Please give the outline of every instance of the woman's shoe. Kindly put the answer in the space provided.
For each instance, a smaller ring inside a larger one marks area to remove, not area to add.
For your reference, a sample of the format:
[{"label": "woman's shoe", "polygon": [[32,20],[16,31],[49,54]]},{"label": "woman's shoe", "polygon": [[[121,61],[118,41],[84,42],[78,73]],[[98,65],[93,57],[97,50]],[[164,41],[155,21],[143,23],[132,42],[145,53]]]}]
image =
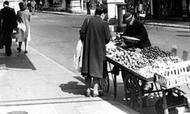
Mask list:
[{"label": "woman's shoe", "polygon": [[25,54],[29,52],[28,51],[24,51]]},{"label": "woman's shoe", "polygon": [[99,96],[99,91],[98,90],[99,86],[98,83],[96,83],[94,84],[93,93],[93,97],[95,97]]},{"label": "woman's shoe", "polygon": [[93,95],[91,96],[96,97],[100,96],[99,95],[99,91],[97,90],[93,90]]},{"label": "woman's shoe", "polygon": [[86,91],[86,96],[89,97],[90,97],[91,93],[91,91],[89,87]]},{"label": "woman's shoe", "polygon": [[21,51],[21,48],[17,48],[17,50],[20,54]]}]

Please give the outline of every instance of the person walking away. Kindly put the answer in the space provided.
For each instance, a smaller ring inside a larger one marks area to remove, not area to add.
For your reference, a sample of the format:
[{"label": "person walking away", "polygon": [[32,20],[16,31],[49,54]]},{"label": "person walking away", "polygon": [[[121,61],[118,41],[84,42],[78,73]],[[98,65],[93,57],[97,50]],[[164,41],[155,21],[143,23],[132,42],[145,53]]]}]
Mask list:
[{"label": "person walking away", "polygon": [[29,1],[31,0],[27,1],[27,6],[29,11],[32,12],[32,10],[31,1]]},{"label": "person walking away", "polygon": [[39,5],[39,9],[41,12],[43,5],[43,4],[42,0],[40,0]]},{"label": "person walking away", "polygon": [[36,6],[36,4],[35,0],[32,0],[31,3],[31,9],[32,15],[34,15]]},{"label": "person walking away", "polygon": [[[109,29],[108,24],[104,19],[107,13],[107,9],[105,9],[101,7],[97,7],[95,11],[95,16],[89,18],[89,17],[85,19],[80,30],[80,37],[84,44],[83,53],[82,66],[81,73],[85,79],[87,88],[86,93],[87,97],[91,95],[91,90],[93,90],[92,93],[93,97],[95,97],[99,95],[98,88],[99,79],[103,78],[103,71],[106,51],[105,52],[106,49],[105,44],[106,44],[110,41],[111,35]],[[93,89],[91,89],[91,82],[93,85]]]},{"label": "person walking away", "polygon": [[29,41],[31,40],[30,31],[30,25],[31,15],[28,9],[27,8],[26,4],[25,4],[22,2],[20,2],[19,5],[20,9],[17,13],[17,19],[18,23],[23,23],[25,26],[25,30],[19,29],[18,27],[18,33],[20,34],[19,36],[21,37],[17,38],[18,45],[18,49],[17,47],[18,52],[21,52],[22,42],[26,43],[25,44],[25,48],[24,51],[26,54],[28,51],[27,52],[28,42]]},{"label": "person walking away", "polygon": [[0,14],[0,19],[2,28],[4,41],[5,45],[5,52],[6,56],[10,56],[12,54],[11,47],[12,43],[12,39],[11,35],[13,31],[13,29],[17,27],[16,16],[15,10],[14,9],[9,7],[9,3],[8,1],[4,1],[3,3],[3,7],[5,7],[1,9]]}]

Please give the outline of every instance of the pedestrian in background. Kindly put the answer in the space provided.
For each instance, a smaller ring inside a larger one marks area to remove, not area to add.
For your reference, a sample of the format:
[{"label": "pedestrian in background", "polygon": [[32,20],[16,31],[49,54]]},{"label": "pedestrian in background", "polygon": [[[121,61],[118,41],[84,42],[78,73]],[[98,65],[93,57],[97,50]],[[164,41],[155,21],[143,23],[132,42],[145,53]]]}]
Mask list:
[{"label": "pedestrian in background", "polygon": [[[87,88],[86,93],[87,97],[91,95],[91,89],[92,91],[93,89],[92,94],[94,97],[99,95],[99,94],[98,90],[99,86],[98,84],[100,79],[103,78],[103,68],[105,67],[104,64],[103,64],[106,58],[105,59],[106,50],[105,45],[110,41],[111,35],[109,29],[108,24],[104,19],[107,13],[107,9],[105,9],[102,7],[97,7],[95,11],[95,16],[88,18],[85,19],[82,26],[80,30],[80,37],[84,44],[83,53],[82,66],[81,73],[85,78]],[[92,89],[91,88],[91,83],[93,84]]]},{"label": "pedestrian in background", "polygon": [[91,5],[91,4],[90,0],[87,0],[86,2],[87,14],[88,15],[92,14],[91,13],[90,9]]},{"label": "pedestrian in background", "polygon": [[31,3],[31,11],[32,15],[34,15],[36,8],[36,4],[35,0],[32,0]]},{"label": "pedestrian in background", "polygon": [[27,2],[27,6],[29,11],[32,12],[32,10],[31,1],[29,0]]},{"label": "pedestrian in background", "polygon": [[12,39],[11,34],[12,36],[13,29],[17,27],[16,16],[15,10],[14,9],[9,7],[9,3],[8,1],[4,1],[3,3],[3,7],[5,7],[1,9],[0,14],[0,18],[2,29],[4,41],[5,47],[5,53],[8,57],[9,56],[12,54],[11,47],[12,43]]},{"label": "pedestrian in background", "polygon": [[[19,53],[20,51],[21,53],[22,42],[26,43],[25,44],[25,48],[24,51],[26,54],[28,51],[27,52],[28,42],[29,41],[31,40],[30,31],[30,23],[31,15],[28,9],[27,8],[26,4],[22,2],[20,2],[19,5],[20,10],[17,12],[17,17],[18,25],[17,29],[18,27],[17,31],[19,35],[19,37],[17,39],[18,44],[19,44],[17,49]],[[25,28],[25,30],[23,27],[19,27],[20,24],[24,24]]]},{"label": "pedestrian in background", "polygon": [[39,10],[41,11],[43,7],[43,3],[42,0],[40,0],[39,3]]}]

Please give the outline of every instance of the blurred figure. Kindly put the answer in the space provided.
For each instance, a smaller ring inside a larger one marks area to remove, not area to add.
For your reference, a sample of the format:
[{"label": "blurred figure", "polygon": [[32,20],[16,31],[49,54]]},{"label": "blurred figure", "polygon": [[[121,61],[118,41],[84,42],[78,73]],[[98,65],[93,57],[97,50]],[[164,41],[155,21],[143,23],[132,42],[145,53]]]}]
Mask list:
[{"label": "blurred figure", "polygon": [[[83,52],[82,66],[81,73],[85,78],[87,88],[86,93],[87,97],[91,95],[91,90],[92,90],[92,96],[95,97],[99,95],[99,90],[98,92],[99,86],[99,81],[102,77],[103,79],[103,71],[105,66],[104,62],[106,58],[105,57],[106,53],[105,49],[106,50],[105,44],[106,44],[110,41],[111,35],[109,30],[108,23],[103,19],[105,18],[107,13],[107,9],[105,9],[102,7],[97,7],[95,11],[95,16],[88,18],[85,19],[82,26],[80,30],[80,37],[83,42],[84,45]],[[92,89],[91,89],[91,82],[93,85]]]},{"label": "blurred figure", "polygon": [[39,9],[41,12],[43,5],[43,4],[42,0],[40,0],[39,5]]},{"label": "blurred figure", "polygon": [[24,51],[25,53],[29,52],[27,50],[28,44],[28,40],[29,42],[31,38],[30,33],[30,20],[31,16],[29,10],[28,12],[27,7],[25,3],[21,2],[19,4],[20,9],[17,13],[17,19],[18,23],[23,23],[25,27],[25,29],[21,27],[20,26],[20,29],[18,25],[18,30],[19,38],[18,36],[17,41],[19,44],[18,49],[17,47],[18,52],[21,52],[22,42],[26,43],[25,44],[25,48]]},{"label": "blurred figure", "polygon": [[91,13],[90,9],[91,5],[91,4],[90,0],[87,0],[86,2],[87,14],[88,15],[92,14]]},{"label": "blurred figure", "polygon": [[32,15],[34,15],[36,8],[36,4],[35,0],[32,0],[31,3],[31,11]]},{"label": "blurred figure", "polygon": [[3,36],[5,47],[5,53],[8,57],[9,56],[12,54],[11,47],[12,43],[12,39],[11,34],[12,36],[13,29],[17,27],[16,16],[16,14],[14,9],[9,7],[9,3],[8,1],[4,1],[3,6],[5,8],[1,9],[0,14],[0,19],[2,28]]},{"label": "blurred figure", "polygon": [[29,0],[27,3],[27,5],[29,12],[33,12],[32,11],[31,1]]}]

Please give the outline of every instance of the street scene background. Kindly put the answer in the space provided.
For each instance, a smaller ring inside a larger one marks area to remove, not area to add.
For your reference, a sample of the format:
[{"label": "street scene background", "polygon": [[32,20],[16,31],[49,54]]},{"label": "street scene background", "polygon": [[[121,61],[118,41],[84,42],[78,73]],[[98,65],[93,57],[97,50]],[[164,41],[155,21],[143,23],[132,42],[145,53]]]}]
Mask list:
[{"label": "street scene background", "polygon": [[[54,60],[59,63],[63,65],[70,70],[74,72],[76,72],[73,68],[73,57],[75,49],[76,44],[79,38],[79,30],[85,17],[87,16],[83,15],[58,15],[50,14],[41,13],[34,15],[32,18],[31,24],[32,32],[32,40],[30,43],[30,45]],[[189,38],[190,34],[189,29],[176,28],[170,27],[150,26],[146,26],[151,42],[154,46],[158,46],[162,49],[169,51],[171,51],[172,47],[177,47],[179,56],[182,56],[182,51],[184,50],[189,52]]]},{"label": "street scene background", "polygon": [[[0,77],[1,82],[0,93],[0,113],[5,114],[9,112],[23,112],[25,111],[32,114],[61,114],[65,113],[70,114],[85,114],[89,113],[96,114],[110,113],[125,114],[138,114],[138,112],[128,107],[123,99],[124,97],[124,92],[122,80],[118,81],[118,92],[116,100],[113,97],[113,82],[111,85],[108,95],[101,98],[86,98],[84,95],[85,86],[84,81],[79,72],[76,71],[73,66],[73,57],[77,42],[79,38],[79,30],[86,15],[81,14],[63,13],[52,14],[48,12],[43,12],[32,15],[31,24],[31,35],[32,39],[29,43],[29,53],[25,55],[22,52],[19,56],[16,51],[16,44],[13,40],[13,55],[9,57],[4,56],[4,50],[0,49],[1,60],[1,64],[5,64],[8,68],[7,72]],[[149,35],[150,40],[153,46],[158,46],[164,50],[171,51],[172,47],[177,47],[178,55],[180,58],[182,55],[182,51],[190,52],[189,42],[190,29],[186,28],[181,28],[162,26],[154,26],[148,25],[148,20],[145,24]],[[144,109],[144,113],[149,114],[155,113],[154,106],[152,106]],[[189,23],[185,23],[186,26],[189,26]],[[178,21],[177,24],[181,24]],[[100,110],[95,110],[97,108]]]}]

